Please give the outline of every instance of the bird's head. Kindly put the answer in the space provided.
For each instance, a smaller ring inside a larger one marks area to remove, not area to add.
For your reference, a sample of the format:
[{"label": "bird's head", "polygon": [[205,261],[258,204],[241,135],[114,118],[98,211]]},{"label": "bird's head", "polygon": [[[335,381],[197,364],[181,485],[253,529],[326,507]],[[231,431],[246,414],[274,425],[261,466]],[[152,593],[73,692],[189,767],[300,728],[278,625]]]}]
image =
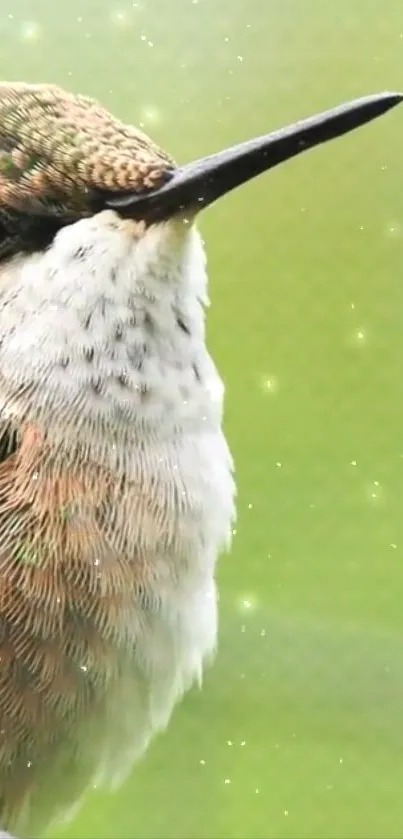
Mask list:
[{"label": "bird's head", "polygon": [[[70,427],[76,429],[78,417],[130,417],[146,416],[161,424],[177,394],[166,370],[185,370],[193,383],[194,365],[208,365],[204,343],[204,313],[201,301],[206,300],[205,258],[200,239],[191,223],[199,211],[241,184],[307,149],[350,131],[387,111],[403,99],[396,92],[369,96],[180,167],[141,132],[116,120],[93,100],[67,93],[55,86],[0,83],[0,405],[8,399],[8,413],[36,420],[43,415],[71,418]],[[157,408],[149,395],[158,392]],[[132,404],[127,402],[132,387]]]},{"label": "bird's head", "polygon": [[193,218],[197,212],[231,190],[259,174],[314,146],[348,132],[380,115],[402,101],[402,94],[384,93],[359,99],[267,135],[245,142],[219,153],[179,167],[142,132],[117,120],[92,99],[66,92],[55,86],[4,82],[0,87],[0,259],[17,252],[41,249],[49,244],[60,228],[110,208],[121,217],[142,223],[145,230],[157,223],[184,216]]}]

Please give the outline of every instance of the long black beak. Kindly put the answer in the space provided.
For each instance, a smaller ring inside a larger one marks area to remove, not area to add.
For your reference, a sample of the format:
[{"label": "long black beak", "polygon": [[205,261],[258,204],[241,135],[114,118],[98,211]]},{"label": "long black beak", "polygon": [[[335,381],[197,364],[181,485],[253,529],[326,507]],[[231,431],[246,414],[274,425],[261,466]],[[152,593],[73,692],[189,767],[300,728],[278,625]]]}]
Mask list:
[{"label": "long black beak", "polygon": [[244,142],[225,150],[183,166],[173,171],[170,179],[159,188],[145,193],[132,193],[108,198],[108,205],[127,217],[158,221],[182,211],[192,213],[211,204],[218,198],[254,177],[299,154],[327,141],[347,133],[380,116],[403,101],[403,94],[386,92],[357,99],[258,138]]}]

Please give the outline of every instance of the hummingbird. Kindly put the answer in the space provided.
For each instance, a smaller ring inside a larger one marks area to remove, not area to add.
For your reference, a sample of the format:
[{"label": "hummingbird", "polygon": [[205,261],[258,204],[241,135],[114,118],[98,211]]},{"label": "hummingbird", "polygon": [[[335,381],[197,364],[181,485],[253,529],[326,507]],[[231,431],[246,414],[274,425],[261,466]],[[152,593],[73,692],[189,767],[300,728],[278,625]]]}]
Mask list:
[{"label": "hummingbird", "polygon": [[403,101],[398,92],[370,95],[180,167],[143,132],[116,119],[94,100],[48,85],[3,82],[0,86],[0,824],[19,835],[33,835],[78,802],[90,784],[112,786],[121,783],[154,734],[164,729],[183,694],[202,678],[203,669],[216,652],[218,619],[215,572],[218,556],[229,548],[236,511],[236,489],[233,459],[222,428],[224,385],[205,344],[205,314],[208,301],[205,249],[196,225],[199,212],[239,185],[302,152],[363,125]]}]

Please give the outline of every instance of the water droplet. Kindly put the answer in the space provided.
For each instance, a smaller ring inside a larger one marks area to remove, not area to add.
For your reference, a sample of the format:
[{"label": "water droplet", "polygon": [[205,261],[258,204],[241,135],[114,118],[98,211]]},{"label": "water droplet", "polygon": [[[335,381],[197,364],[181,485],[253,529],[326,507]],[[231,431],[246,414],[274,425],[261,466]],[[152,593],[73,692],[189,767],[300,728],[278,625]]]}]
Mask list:
[{"label": "water droplet", "polygon": [[111,19],[114,24],[119,26],[123,26],[127,25],[128,21],[127,14],[122,10],[113,10],[111,14]]},{"label": "water droplet", "polygon": [[[152,105],[147,105],[143,107],[140,115],[142,121],[146,124],[150,124],[155,125],[160,123],[162,119],[162,115],[160,109]],[[152,45],[150,41],[147,45]]]},{"label": "water droplet", "polygon": [[37,40],[40,36],[40,27],[36,22],[32,21],[27,21],[22,23],[21,28],[21,36],[24,40],[28,41],[32,41]]},{"label": "water droplet", "polygon": [[260,380],[260,387],[263,392],[269,394],[273,395],[277,392],[278,388],[278,382],[275,377],[271,376],[264,375]]}]

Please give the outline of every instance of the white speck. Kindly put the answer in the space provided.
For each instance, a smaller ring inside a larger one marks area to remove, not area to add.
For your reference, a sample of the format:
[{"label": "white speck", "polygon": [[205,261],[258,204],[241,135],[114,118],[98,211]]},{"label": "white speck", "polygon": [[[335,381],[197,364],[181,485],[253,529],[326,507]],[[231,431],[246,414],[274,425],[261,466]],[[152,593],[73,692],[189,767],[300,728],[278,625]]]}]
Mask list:
[{"label": "white speck", "polygon": [[229,785],[231,782],[232,781],[228,778],[227,777],[224,781],[225,786],[226,785]]},{"label": "white speck", "polygon": [[100,561],[97,557],[94,561],[94,565],[97,566],[101,565],[100,564]]},{"label": "white speck", "polygon": [[228,746],[232,746],[233,745],[233,741],[232,740],[228,740],[227,743]]},{"label": "white speck", "polygon": [[204,759],[200,759],[199,763],[203,766],[206,765],[206,761]]},{"label": "white speck", "polygon": [[39,473],[38,472],[34,472],[32,476],[32,480],[35,481],[37,481],[39,476]]},{"label": "white speck", "polygon": [[343,764],[344,760],[343,758],[340,758],[339,761],[340,764]]},{"label": "white speck", "polygon": [[61,603],[61,599],[59,595],[56,599],[56,603],[59,604]]},{"label": "white speck", "polygon": [[160,110],[154,106],[149,105],[144,107],[141,113],[141,118],[143,123],[156,125],[160,122],[162,118]]},{"label": "white speck", "polygon": [[288,810],[284,810],[284,816],[288,816],[289,815],[289,811]]},{"label": "white speck", "polygon": [[253,505],[254,504],[250,503],[249,502],[248,507],[249,510],[252,509]]},{"label": "white speck", "polygon": [[382,488],[379,483],[379,481],[373,481],[370,487],[368,487],[367,491],[368,495],[371,499],[375,501],[383,497],[383,492]]},{"label": "white speck", "polygon": [[259,788],[256,788],[255,790],[255,794],[259,794],[260,792]]},{"label": "white speck", "polygon": [[8,15],[8,19],[12,20],[14,19],[14,15],[10,13]]},{"label": "white speck", "polygon": [[124,11],[120,10],[113,10],[111,14],[111,19],[114,24],[119,26],[123,26],[127,25],[128,21],[127,15]]},{"label": "white speck", "polygon": [[397,548],[397,544],[395,543],[390,543],[389,546],[390,548],[395,549]]},{"label": "white speck", "polygon": [[237,530],[235,527],[232,531],[232,535],[235,536],[237,534]]},{"label": "white speck", "polygon": [[277,463],[276,461],[276,467],[278,468],[282,468],[282,463],[278,461]]},{"label": "white speck", "polygon": [[361,330],[357,332],[356,336],[359,341],[363,341],[365,337],[365,335],[363,331]]},{"label": "white speck", "polygon": [[267,636],[266,635],[266,630],[264,629],[263,628],[260,632],[260,636],[263,637]]},{"label": "white speck", "polygon": [[154,43],[152,41],[148,41],[147,43],[149,47],[152,47],[150,48],[154,47]]},{"label": "white speck", "polygon": [[350,303],[350,307],[353,311],[355,308],[355,303],[353,302]]},{"label": "white speck", "polygon": [[242,597],[238,602],[238,608],[240,612],[254,611],[257,606],[256,598],[252,595],[248,595],[247,597]]},{"label": "white speck", "polygon": [[237,58],[237,59],[239,62],[243,62],[243,56],[238,55]]},{"label": "white speck", "polygon": [[230,40],[228,36],[224,38],[225,43],[226,42],[230,42],[228,41]]},{"label": "white speck", "polygon": [[32,761],[28,761],[26,765],[27,765],[27,768],[31,768],[32,764]]},{"label": "white speck", "polygon": [[[253,612],[256,608],[256,599],[253,595],[249,595],[246,597],[241,597],[238,601],[238,608],[240,612]],[[245,632],[245,630],[241,628],[241,632]]]},{"label": "white speck", "polygon": [[278,388],[278,383],[275,377],[269,376],[263,376],[260,382],[260,386],[263,392],[273,394],[277,392]]},{"label": "white speck", "polygon": [[356,460],[352,460],[350,463],[351,466],[355,467],[357,466],[357,462]]},{"label": "white speck", "polygon": [[246,744],[246,740],[242,740],[240,744],[241,747],[244,747]]},{"label": "white speck", "polygon": [[21,36],[24,40],[29,41],[33,41],[38,39],[40,35],[40,28],[37,23],[31,21],[23,22],[21,26]]},{"label": "white speck", "polygon": [[80,668],[82,672],[86,672],[88,671],[88,667],[85,665],[80,665]]},{"label": "white speck", "polygon": [[388,237],[395,238],[400,237],[402,233],[402,226],[397,221],[393,221],[387,226],[386,230],[386,234]]}]

